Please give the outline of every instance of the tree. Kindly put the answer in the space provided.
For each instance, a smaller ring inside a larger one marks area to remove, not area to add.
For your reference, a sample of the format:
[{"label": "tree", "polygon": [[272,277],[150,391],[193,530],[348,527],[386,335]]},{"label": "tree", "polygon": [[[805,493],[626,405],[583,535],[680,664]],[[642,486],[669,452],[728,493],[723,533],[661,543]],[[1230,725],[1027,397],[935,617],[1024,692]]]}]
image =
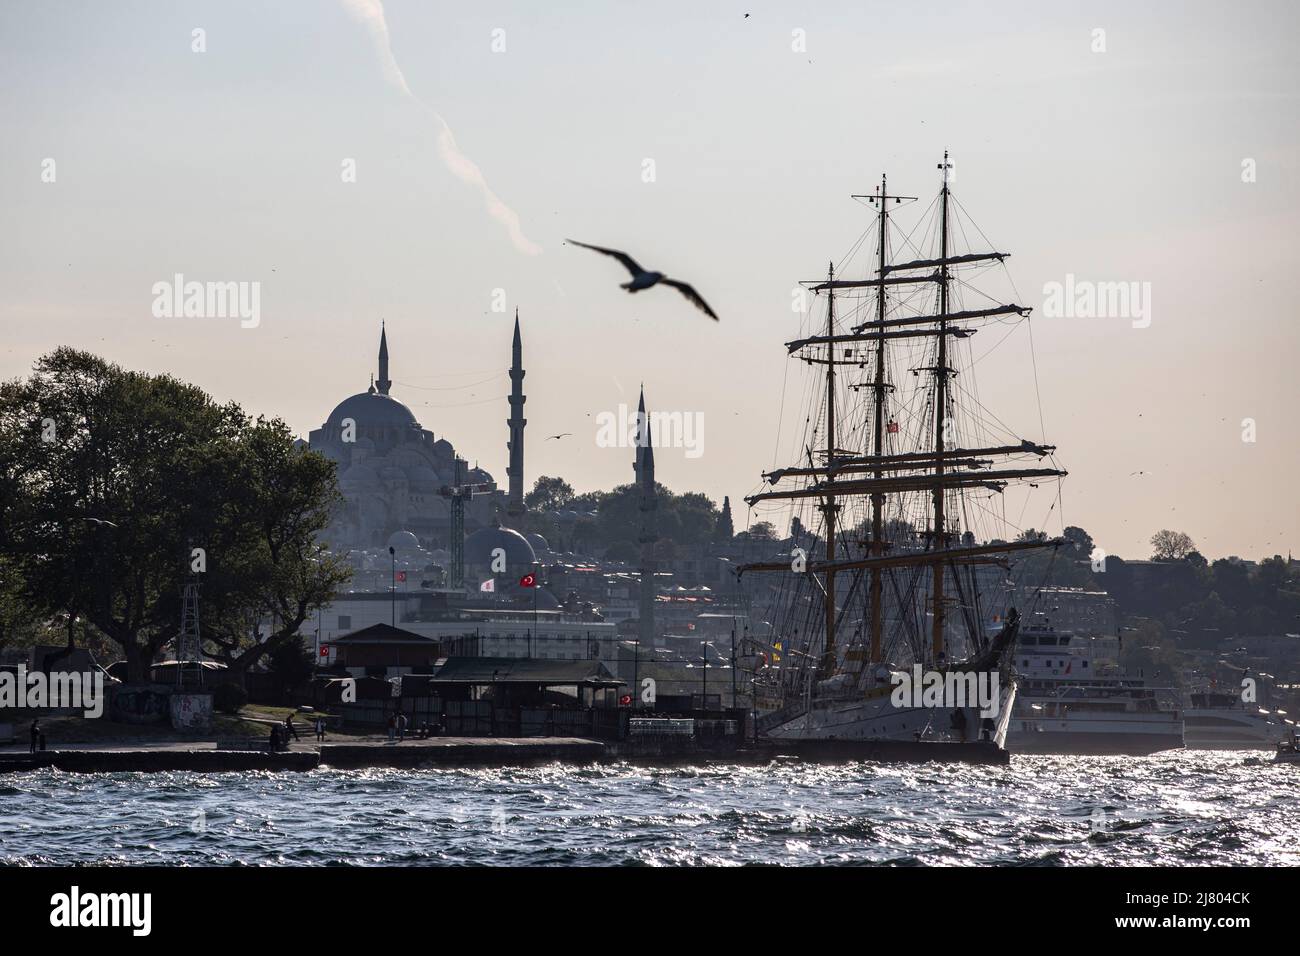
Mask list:
[{"label": "tree", "polygon": [[755,539],[772,540],[776,540],[776,532],[774,526],[769,522],[765,521],[761,521],[750,526],[747,531],[750,537]]},{"label": "tree", "polygon": [[1161,561],[1182,560],[1197,549],[1191,537],[1184,533],[1167,530],[1158,531],[1150,540],[1153,549],[1152,560]]},{"label": "tree", "polygon": [[275,679],[282,696],[311,678],[314,666],[314,660],[310,649],[301,638],[296,637],[282,643],[270,653],[268,660],[268,670]]},{"label": "tree", "polygon": [[533,488],[524,498],[524,503],[530,510],[541,511],[554,511],[566,509],[572,504],[575,498],[574,490],[564,478],[541,476],[536,481]]},{"label": "tree", "polygon": [[1094,539],[1083,529],[1076,526],[1067,526],[1063,531],[1062,535],[1068,543],[1070,556],[1077,560],[1090,558],[1095,548]]},{"label": "tree", "polygon": [[724,496],[723,506],[715,528],[715,539],[721,542],[729,542],[734,536],[734,525],[729,496]]},{"label": "tree", "polygon": [[61,348],[39,359],[31,379],[0,385],[0,488],[18,493],[0,508],[0,559],[20,577],[22,602],[47,618],[60,614],[89,623],[122,649],[131,681],[143,681],[158,651],[175,636],[179,623],[182,586],[191,579],[203,582],[200,612],[205,635],[219,640],[231,620],[240,620],[240,642],[252,644],[250,620],[272,612],[298,624],[331,596],[344,570],[311,542],[337,498],[332,465],[317,454],[296,451],[283,422],[251,422],[235,403],[217,404],[200,389],[171,377],[129,372],[85,352]]},{"label": "tree", "polygon": [[[247,669],[281,645],[295,640],[301,627],[315,611],[329,603],[337,589],[349,580],[352,573],[343,558],[329,553],[319,539],[340,499],[335,480],[335,465],[320,455],[299,450],[283,421],[259,419],[240,436],[240,455],[233,485],[224,501],[230,515],[213,538],[219,555],[205,574],[204,637],[215,646],[215,655],[229,666],[228,678],[240,683]],[[260,617],[271,620],[270,634],[261,642],[252,636]]]}]

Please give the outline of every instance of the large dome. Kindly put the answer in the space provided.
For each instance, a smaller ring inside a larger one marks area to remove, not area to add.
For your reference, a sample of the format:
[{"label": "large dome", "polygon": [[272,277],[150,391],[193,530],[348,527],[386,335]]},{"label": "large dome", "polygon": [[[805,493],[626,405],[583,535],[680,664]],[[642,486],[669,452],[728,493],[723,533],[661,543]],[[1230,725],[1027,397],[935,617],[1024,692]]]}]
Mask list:
[{"label": "large dome", "polygon": [[344,418],[351,418],[358,428],[375,427],[420,427],[414,415],[404,404],[390,396],[374,392],[363,392],[345,399],[331,412],[325,424],[327,428],[332,427],[341,428]]},{"label": "large dome", "polygon": [[536,560],[536,556],[527,539],[518,532],[495,524],[491,527],[482,528],[467,536],[464,543],[464,559],[468,565],[491,565],[494,556],[493,552],[498,548],[503,550],[506,558],[508,573],[531,567]]}]

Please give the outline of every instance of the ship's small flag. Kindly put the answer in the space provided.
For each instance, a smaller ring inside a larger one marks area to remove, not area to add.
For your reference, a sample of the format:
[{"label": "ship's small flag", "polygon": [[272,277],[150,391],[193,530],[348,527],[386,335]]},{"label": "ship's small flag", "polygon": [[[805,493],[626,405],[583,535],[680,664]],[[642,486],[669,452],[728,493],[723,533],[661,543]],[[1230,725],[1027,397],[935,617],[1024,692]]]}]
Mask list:
[{"label": "ship's small flag", "polygon": [[625,694],[619,697],[619,706],[630,706],[632,703],[632,696],[629,694]]},{"label": "ship's small flag", "polygon": [[532,588],[536,586],[536,579],[534,573],[529,573],[520,578],[519,583],[520,586],[526,588]]},{"label": "ship's small flag", "polygon": [[489,593],[495,593],[495,578],[491,578],[481,583],[480,588],[480,592]]},{"label": "ship's small flag", "polygon": [[891,420],[887,424],[887,432],[891,434],[899,433],[900,428],[899,424],[895,421]]}]

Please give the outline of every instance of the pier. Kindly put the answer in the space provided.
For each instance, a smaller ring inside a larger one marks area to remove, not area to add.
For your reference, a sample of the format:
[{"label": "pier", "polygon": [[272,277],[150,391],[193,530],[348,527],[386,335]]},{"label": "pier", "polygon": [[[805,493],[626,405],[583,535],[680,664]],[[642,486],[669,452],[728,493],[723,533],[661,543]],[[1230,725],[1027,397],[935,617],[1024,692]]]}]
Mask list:
[{"label": "pier", "polygon": [[314,769],[508,767],[561,763],[575,765],[624,761],[649,763],[707,761],[756,764],[783,757],[818,762],[884,761],[1007,764],[1009,754],[989,744],[826,741],[760,741],[742,746],[717,746],[691,739],[676,741],[653,740],[610,742],[580,737],[436,737],[390,742],[381,738],[347,739],[343,742],[300,741],[287,751],[270,752],[260,737],[239,741],[175,741],[152,743],[77,745],[32,754],[17,748],[0,749],[0,773],[53,769],[73,773],[126,772],[168,772],[309,771]]}]

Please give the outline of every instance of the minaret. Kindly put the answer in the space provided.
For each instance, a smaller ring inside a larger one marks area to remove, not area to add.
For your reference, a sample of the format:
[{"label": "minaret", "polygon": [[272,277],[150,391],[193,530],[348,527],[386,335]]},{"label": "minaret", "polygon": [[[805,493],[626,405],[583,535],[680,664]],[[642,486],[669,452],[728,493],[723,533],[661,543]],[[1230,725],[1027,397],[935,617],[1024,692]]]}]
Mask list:
[{"label": "minaret", "polygon": [[656,636],[654,618],[654,608],[656,599],[654,545],[658,538],[656,509],[657,503],[652,436],[642,388],[637,416],[637,443],[634,467],[634,473],[640,493],[640,529],[638,539],[641,548],[639,608],[639,642],[653,647]]},{"label": "minaret", "polygon": [[390,390],[391,382],[388,376],[388,351],[386,339],[386,331],[381,320],[381,338],[378,357],[378,393],[382,395],[388,395]]},{"label": "minaret", "polygon": [[522,383],[525,373],[522,364],[522,350],[518,310],[516,309],[512,354],[512,364],[509,374],[512,384],[509,399],[510,408],[508,449],[509,453],[507,513],[511,515],[520,515],[525,511],[524,500],[524,428],[527,422],[523,415],[523,407],[526,399],[522,391]]}]

